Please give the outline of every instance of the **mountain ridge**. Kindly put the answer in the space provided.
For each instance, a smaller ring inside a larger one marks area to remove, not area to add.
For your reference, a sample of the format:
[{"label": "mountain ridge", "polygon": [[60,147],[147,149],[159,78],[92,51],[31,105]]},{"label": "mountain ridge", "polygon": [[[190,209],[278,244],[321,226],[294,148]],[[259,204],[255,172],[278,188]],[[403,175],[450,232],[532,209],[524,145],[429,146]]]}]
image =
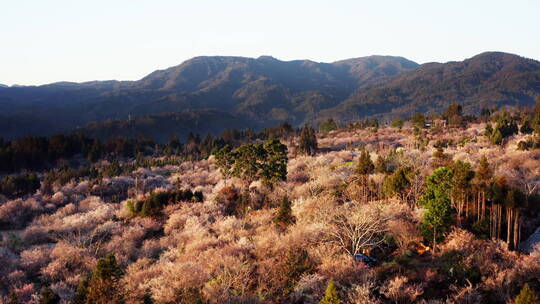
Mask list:
[{"label": "mountain ridge", "polygon": [[[257,123],[253,127],[259,128],[285,121],[297,126],[332,117],[343,122],[370,117],[408,116],[415,112],[439,112],[450,103],[462,103],[467,112],[475,113],[483,106],[498,105],[529,105],[536,95],[540,95],[540,62],[511,54],[499,52],[485,52],[461,61],[418,64],[403,57],[377,55],[353,58],[328,63],[305,60],[283,61],[270,56],[254,58],[234,56],[198,56],[166,69],[155,71],[136,81],[92,81],[80,83],[60,82],[40,86],[20,87],[0,87],[0,109],[4,120],[0,133],[0,137],[13,138],[28,135],[47,135],[60,132],[65,132],[91,124],[95,128],[101,122],[126,119],[132,117],[178,113],[188,110],[205,114],[208,109],[229,114],[238,119]],[[183,133],[199,131],[191,128],[177,130]],[[195,126],[186,122],[183,126]]]}]

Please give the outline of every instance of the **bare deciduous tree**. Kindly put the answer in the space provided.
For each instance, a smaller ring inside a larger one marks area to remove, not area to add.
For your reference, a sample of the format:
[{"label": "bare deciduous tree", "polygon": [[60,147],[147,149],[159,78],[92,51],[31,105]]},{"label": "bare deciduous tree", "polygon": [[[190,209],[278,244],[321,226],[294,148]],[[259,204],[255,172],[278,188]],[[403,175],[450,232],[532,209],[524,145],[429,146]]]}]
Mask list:
[{"label": "bare deciduous tree", "polygon": [[377,209],[373,210],[350,202],[339,207],[333,214],[329,214],[326,218],[327,229],[326,232],[326,241],[334,244],[341,248],[351,255],[355,255],[365,249],[375,248],[381,244],[385,233],[388,229],[387,227],[388,217],[384,215]]}]

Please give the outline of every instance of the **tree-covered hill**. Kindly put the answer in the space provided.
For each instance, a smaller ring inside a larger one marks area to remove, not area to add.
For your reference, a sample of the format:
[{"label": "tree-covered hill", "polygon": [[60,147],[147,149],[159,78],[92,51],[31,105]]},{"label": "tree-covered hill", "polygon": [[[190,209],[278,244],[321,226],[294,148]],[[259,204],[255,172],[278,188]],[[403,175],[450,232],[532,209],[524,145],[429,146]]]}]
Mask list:
[{"label": "tree-covered hill", "polygon": [[[145,134],[167,132],[168,120],[171,116],[182,117],[181,125],[194,132],[203,133],[210,129],[217,132],[246,123],[244,127],[260,128],[286,121],[295,126],[319,121],[331,117],[342,123],[368,117],[410,116],[417,112],[440,112],[452,103],[462,104],[465,113],[478,113],[481,108],[505,105],[529,105],[540,92],[540,62],[507,53],[487,52],[459,62],[417,64],[402,57],[380,56],[363,57],[328,63],[320,63],[307,60],[283,61],[267,56],[257,58],[233,57],[196,57],[174,67],[156,71],[137,81],[98,81],[82,83],[63,82],[34,87],[0,87],[0,136],[9,139],[29,135],[48,135],[80,128],[97,130],[111,127],[106,133],[117,132],[124,134],[129,131],[103,122],[113,120],[116,125],[124,125],[129,121],[144,121],[150,114],[155,122],[149,131],[142,123],[137,131]],[[222,112],[225,116],[211,120],[212,127],[207,127],[193,116],[173,114],[188,110],[197,113]],[[232,125],[229,116],[236,117]]]},{"label": "tree-covered hill", "polygon": [[437,63],[424,64],[412,71],[400,74],[386,81],[363,88],[336,107],[323,112],[321,116],[331,116],[343,119],[354,119],[368,116],[381,115],[410,116],[416,112],[439,112],[453,102],[463,105],[466,112],[473,113],[478,113],[481,108],[507,105],[516,106],[533,104],[536,96],[540,94],[540,62],[510,54],[495,52],[486,52],[461,62]]}]

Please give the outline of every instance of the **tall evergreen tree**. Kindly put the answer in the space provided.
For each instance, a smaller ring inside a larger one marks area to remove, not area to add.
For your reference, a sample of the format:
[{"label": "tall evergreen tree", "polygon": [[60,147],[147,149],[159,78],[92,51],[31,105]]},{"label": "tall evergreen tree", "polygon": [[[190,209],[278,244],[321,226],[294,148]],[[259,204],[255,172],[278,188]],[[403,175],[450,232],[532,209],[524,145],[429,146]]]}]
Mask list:
[{"label": "tall evergreen tree", "polygon": [[360,157],[358,161],[356,169],[356,173],[361,176],[364,176],[373,173],[375,167],[372,161],[368,152],[364,149],[362,149]]},{"label": "tall evergreen tree", "polygon": [[303,153],[309,155],[314,155],[318,148],[317,140],[316,135],[314,128],[311,127],[307,125],[304,125],[301,130],[299,141],[299,150]]},{"label": "tall evergreen tree", "polygon": [[282,200],[279,207],[276,215],[274,218],[274,223],[280,227],[284,229],[285,228],[289,225],[296,223],[296,219],[292,213],[291,204],[291,202],[287,196],[285,196]]},{"label": "tall evergreen tree", "polygon": [[84,303],[89,304],[99,304],[118,303],[122,303],[122,297],[119,282],[122,275],[122,271],[120,267],[116,262],[115,256],[112,254],[108,254],[105,258],[99,259],[97,264],[88,283],[86,299]]},{"label": "tall evergreen tree", "polygon": [[426,239],[432,241],[434,250],[436,247],[436,243],[443,239],[443,234],[449,230],[453,222],[450,196],[452,176],[452,171],[446,167],[442,167],[435,170],[431,175],[426,178],[426,187],[419,204],[427,209],[421,224],[421,229],[423,234]]}]

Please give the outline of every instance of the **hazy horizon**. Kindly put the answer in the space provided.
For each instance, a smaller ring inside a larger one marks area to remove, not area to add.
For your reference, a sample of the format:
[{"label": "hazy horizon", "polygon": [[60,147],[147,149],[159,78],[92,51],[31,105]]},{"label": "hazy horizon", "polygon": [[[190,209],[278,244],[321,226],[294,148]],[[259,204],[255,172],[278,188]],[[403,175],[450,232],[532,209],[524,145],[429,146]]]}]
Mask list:
[{"label": "hazy horizon", "polygon": [[0,35],[4,42],[0,58],[0,83],[8,85],[38,85],[62,81],[79,82],[98,80],[137,80],[155,70],[168,68],[196,56],[229,56],[256,57],[268,55],[284,61],[306,59],[318,62],[331,62],[344,59],[374,55],[401,56],[418,63],[460,61],[486,51],[497,51],[511,53],[536,60],[540,60],[540,44],[535,41],[536,31],[540,26],[535,14],[540,10],[540,3],[526,0],[516,1],[511,4],[501,1],[490,1],[439,3],[424,1],[374,3],[363,1],[342,1],[339,5],[316,1],[299,1],[285,4],[279,1],[271,6],[244,1],[221,3],[217,1],[200,1],[196,3],[180,3],[173,1],[128,1],[75,3],[65,0],[45,2],[23,1],[6,4],[0,14]]}]

